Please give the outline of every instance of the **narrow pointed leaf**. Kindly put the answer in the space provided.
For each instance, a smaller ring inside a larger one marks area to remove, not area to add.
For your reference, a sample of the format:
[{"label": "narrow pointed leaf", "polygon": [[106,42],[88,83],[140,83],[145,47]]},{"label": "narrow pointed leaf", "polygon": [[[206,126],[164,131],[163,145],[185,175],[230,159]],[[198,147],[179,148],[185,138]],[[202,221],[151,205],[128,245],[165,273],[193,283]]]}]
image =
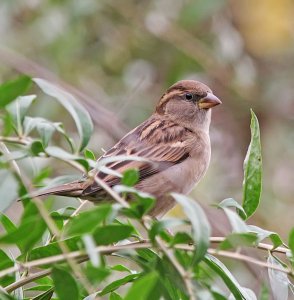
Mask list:
[{"label": "narrow pointed leaf", "polygon": [[105,295],[116,290],[117,289],[121,286],[133,281],[133,280],[137,278],[140,274],[132,274],[128,275],[123,278],[116,280],[112,282],[103,289],[99,294],[101,296]]},{"label": "narrow pointed leaf", "polygon": [[238,282],[232,274],[222,262],[215,257],[211,255],[207,254],[205,257],[204,262],[221,277],[224,282],[233,295],[234,295],[235,299],[242,300],[253,300],[252,298],[247,292]]},{"label": "narrow pointed leaf", "polygon": [[55,291],[58,296],[59,300],[67,300],[69,299],[74,300],[78,300],[80,299],[78,286],[77,283],[72,275],[68,272],[60,268],[54,267],[51,274],[55,287]]},{"label": "narrow pointed leaf", "polygon": [[81,104],[77,100],[74,96],[63,89],[43,79],[33,78],[34,82],[43,90],[43,92],[53,97],[59,101],[71,115],[74,120],[79,133],[80,139],[79,151],[82,151],[87,145],[91,136],[93,129],[93,124],[89,114]]},{"label": "narrow pointed leaf", "polygon": [[197,202],[183,195],[175,193],[171,193],[172,197],[182,206],[184,211],[186,215],[189,219],[192,225],[192,237],[196,245],[197,245],[195,255],[195,263],[199,262],[205,255],[209,245],[209,239],[211,230],[210,225],[205,214],[203,210]]},{"label": "narrow pointed leaf", "polygon": [[243,192],[243,207],[246,213],[248,219],[254,213],[257,208],[259,204],[261,194],[262,186],[262,159],[261,152],[260,133],[258,120],[256,116],[251,109],[251,139],[249,147],[244,162],[244,169]]},{"label": "narrow pointed leaf", "polygon": [[[274,299],[281,300],[287,300],[288,298],[288,294],[289,280],[286,274],[285,273],[274,269],[268,268],[268,271],[270,283]],[[272,265],[274,265],[278,267],[283,268],[282,264],[275,258],[271,255],[268,258],[267,262]]]},{"label": "narrow pointed leaf", "polygon": [[294,260],[294,228],[290,231],[289,238],[289,247],[292,253],[292,257]]}]

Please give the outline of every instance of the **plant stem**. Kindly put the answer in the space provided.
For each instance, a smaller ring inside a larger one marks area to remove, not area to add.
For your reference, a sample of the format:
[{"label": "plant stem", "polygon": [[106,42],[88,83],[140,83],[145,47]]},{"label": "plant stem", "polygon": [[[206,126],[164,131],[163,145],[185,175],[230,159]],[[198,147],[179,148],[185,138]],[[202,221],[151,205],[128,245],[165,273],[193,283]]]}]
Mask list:
[{"label": "plant stem", "polygon": [[0,141],[3,142],[18,144],[23,145],[29,145],[31,143],[31,139],[22,137],[10,137],[0,136]]},{"label": "plant stem", "polygon": [[[256,247],[259,249],[269,251],[273,253],[274,252],[283,254],[287,254],[290,253],[290,250],[284,247],[279,247],[275,248],[273,247],[275,246],[264,243],[258,243]],[[210,243],[214,244],[218,244],[222,242],[227,238],[225,237],[211,237],[210,239]]]}]

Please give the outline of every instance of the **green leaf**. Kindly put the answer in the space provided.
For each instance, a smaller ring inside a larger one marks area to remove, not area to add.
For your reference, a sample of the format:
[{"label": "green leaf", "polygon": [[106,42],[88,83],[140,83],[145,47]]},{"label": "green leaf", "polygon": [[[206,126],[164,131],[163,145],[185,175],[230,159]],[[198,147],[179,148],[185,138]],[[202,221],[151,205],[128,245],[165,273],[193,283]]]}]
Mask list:
[{"label": "green leaf", "polygon": [[33,184],[35,185],[39,185],[44,182],[43,181],[43,180],[48,178],[51,175],[52,171],[51,167],[46,167],[38,171],[37,176],[36,174],[34,178],[33,179]]},{"label": "green leaf", "polygon": [[[44,246],[40,246],[35,248],[31,250],[28,256],[28,261],[31,261],[39,259],[56,255],[62,254],[62,252],[59,246],[58,242],[53,242],[49,244]],[[64,241],[70,251],[75,251],[79,250],[78,243],[80,240],[77,236],[73,238],[65,239]]]},{"label": "green leaf", "polygon": [[226,250],[243,246],[251,246],[251,247],[255,246],[258,239],[257,235],[253,233],[234,233],[227,235],[225,240],[220,244],[218,248],[222,250]]},{"label": "green leaf", "polygon": [[59,212],[55,211],[54,211],[50,213],[50,217],[55,221],[55,223],[59,230],[62,230],[63,226],[63,217]]},{"label": "green leaf", "polygon": [[[288,278],[286,273],[270,268],[268,268],[268,273],[271,287],[274,299],[285,300],[289,299],[288,298],[289,279]],[[270,254],[267,261],[267,263],[278,267],[283,269],[283,265],[274,257]]]},{"label": "green leaf", "polygon": [[186,215],[189,219],[192,225],[192,237],[198,247],[195,247],[195,263],[197,263],[203,258],[207,251],[209,244],[209,240],[211,229],[205,213],[197,202],[183,195],[176,193],[171,193],[172,197],[182,206],[184,211]]},{"label": "green leaf", "polygon": [[0,87],[0,108],[2,108],[14,100],[19,96],[23,94],[27,91],[30,86],[32,81],[30,77],[25,75],[23,75],[12,81],[10,81],[3,83]]},{"label": "green leaf", "polygon": [[53,134],[55,130],[55,127],[49,123],[43,122],[37,125],[37,130],[42,140],[44,147],[47,147],[49,142],[50,141]]},{"label": "green leaf", "polygon": [[98,245],[106,245],[120,241],[130,237],[133,232],[133,227],[128,225],[110,224],[112,225],[101,226],[97,227],[93,233],[93,235],[94,239]]},{"label": "green leaf", "polygon": [[[10,258],[4,251],[0,249],[0,270],[3,270],[14,266],[14,263]],[[10,274],[0,278],[0,286],[6,286],[14,282],[15,281],[15,277],[13,273]]]},{"label": "green leaf", "polygon": [[130,170],[126,170],[123,174],[123,176],[121,180],[121,183],[124,185],[132,187],[133,186],[138,182],[139,178],[139,174],[138,170],[134,169],[128,169]]},{"label": "green leaf", "polygon": [[137,197],[137,199],[132,201],[129,208],[124,208],[122,209],[122,213],[126,216],[130,218],[141,219],[143,215],[147,214],[152,208],[154,205],[156,200],[154,198],[146,197],[148,198]]},{"label": "green leaf", "polygon": [[52,268],[52,272],[51,276],[53,280],[55,287],[55,291],[58,296],[59,300],[67,300],[69,299],[74,300],[78,300],[80,299],[78,286],[77,283],[72,275],[68,272],[63,269],[56,267]]},{"label": "green leaf", "polygon": [[116,280],[112,282],[103,289],[99,294],[101,296],[105,295],[116,290],[117,289],[121,286],[133,281],[133,280],[137,278],[140,274],[131,274],[121,279]]},{"label": "green leaf", "polygon": [[26,148],[25,150],[19,150],[13,151],[8,154],[4,156],[0,156],[0,163],[4,163],[9,162],[13,160],[19,160],[25,158],[29,156],[29,153]]},{"label": "green leaf", "polygon": [[110,295],[109,300],[122,300],[123,298],[118,294],[116,292],[112,292]]},{"label": "green leaf", "polygon": [[52,122],[44,118],[36,117],[31,117],[25,116],[23,124],[24,130],[24,135],[27,136],[32,130],[37,129],[38,132],[41,138],[45,148],[46,147],[47,147],[49,141],[54,131],[56,131],[62,135],[66,140],[69,144],[71,148],[72,151],[73,149],[73,142],[71,138],[67,135],[63,127],[63,124],[59,122]]},{"label": "green leaf", "polygon": [[[188,299],[186,294],[187,292],[186,287],[183,281],[183,279],[177,271],[174,266],[165,255],[161,260],[157,255],[156,264],[154,267],[153,265],[153,258],[148,259],[147,264],[149,268],[148,270],[151,271],[155,268],[159,274],[159,287],[164,298],[165,299],[170,299],[174,300],[183,299]],[[152,252],[149,253],[152,254]]]},{"label": "green leaf", "polygon": [[9,233],[13,231],[17,228],[11,220],[4,214],[0,213],[0,224],[1,222],[3,226],[7,233]]},{"label": "green leaf", "polygon": [[35,99],[37,95],[28,95],[30,96],[25,96],[19,97],[12,103],[6,108],[7,110],[10,114],[12,118],[16,131],[20,136],[23,135],[23,122],[29,108],[32,103]]},{"label": "green leaf", "polygon": [[85,158],[88,159],[96,161],[95,155],[91,150],[86,148],[84,151]]},{"label": "green leaf", "polygon": [[0,241],[1,244],[16,244],[23,251],[21,252],[26,252],[32,248],[36,242],[38,242],[41,238],[46,229],[46,225],[39,213],[38,210],[33,202],[30,202],[25,208],[25,210],[22,216],[20,221],[20,225],[16,228],[8,233],[1,236]]},{"label": "green leaf", "polygon": [[23,252],[26,252],[33,247],[36,242],[39,241],[46,229],[46,225],[44,221],[38,216],[34,216],[27,219],[23,222],[21,224],[17,229],[0,237],[0,244],[16,244],[20,247]]},{"label": "green leaf", "polygon": [[86,268],[85,269],[85,273],[87,276],[87,277],[91,283],[99,283],[106,279],[111,273],[111,271],[107,268],[101,266],[99,267],[95,267],[89,263],[88,263]]},{"label": "green leaf", "polygon": [[290,232],[289,236],[289,240],[288,245],[291,251],[293,259],[294,257],[294,228],[292,228],[292,230]]},{"label": "green leaf", "polygon": [[41,153],[44,153],[45,151],[45,150],[41,141],[37,140],[33,141],[30,145],[30,149],[33,156],[37,156]]},{"label": "green leaf", "polygon": [[2,169],[4,170],[0,170],[0,183],[1,181],[0,188],[0,200],[1,198],[0,205],[0,212],[4,211],[16,200],[18,196],[17,192],[18,188],[18,184],[16,178],[12,175],[10,171],[6,170]]},{"label": "green leaf", "polygon": [[113,187],[114,191],[120,194],[121,193],[125,193],[130,195],[132,199],[131,203],[130,204],[130,208],[126,208],[122,209],[123,214],[131,218],[135,218],[140,219],[143,215],[148,213],[154,205],[155,204],[155,200],[153,196],[147,193],[143,192],[140,191],[132,187],[121,185],[117,185]]},{"label": "green leaf", "polygon": [[82,151],[87,145],[91,136],[93,129],[93,124],[89,114],[81,104],[77,101],[75,97],[66,91],[59,87],[43,79],[33,78],[34,82],[43,90],[43,92],[57,99],[65,108],[69,112],[73,118],[77,127],[79,133],[80,139],[79,151]]},{"label": "green leaf", "polygon": [[252,300],[252,299],[245,289],[241,287],[239,283],[223,263],[213,256],[208,254],[205,257],[204,262],[221,277],[224,282],[233,295],[234,295],[235,299],[240,300],[244,299],[247,300]]},{"label": "green leaf", "polygon": [[127,272],[131,274],[132,274],[133,271],[132,271],[128,268],[125,266],[121,264],[117,264],[119,265],[112,266],[111,269],[112,270],[122,272]]},{"label": "green leaf", "polygon": [[251,139],[249,147],[244,162],[244,170],[243,193],[243,207],[246,213],[248,219],[255,212],[259,204],[261,194],[262,186],[262,159],[261,152],[260,133],[258,120],[256,116],[251,109]]},{"label": "green leaf", "polygon": [[232,198],[227,198],[220,202],[217,206],[220,208],[229,207],[233,207],[237,209],[239,213],[239,214],[243,220],[245,220],[247,219],[247,215],[244,209],[237,201]]},{"label": "green leaf", "polygon": [[0,288],[0,300],[18,300],[18,299],[10,295],[3,291],[2,290],[1,286]]},{"label": "green leaf", "polygon": [[266,238],[269,238],[272,242],[274,247],[272,248],[274,249],[284,244],[281,238],[277,233],[270,231],[265,230],[256,226],[250,225],[248,225],[248,228],[250,232],[252,232],[256,233],[258,238],[258,242],[260,242]]},{"label": "green leaf", "polygon": [[112,209],[111,205],[107,204],[103,204],[96,207],[88,211],[83,212],[71,219],[67,225],[67,233],[70,235],[82,234],[87,233],[93,232],[98,225],[104,220],[106,220],[112,211]]},{"label": "green leaf", "polygon": [[163,231],[169,228],[177,226],[184,225],[186,222],[182,220],[178,219],[164,219],[166,220],[159,221],[155,221],[152,225],[151,229],[149,231],[149,236],[151,241],[154,242],[156,235],[160,234]]},{"label": "green leaf", "polygon": [[49,300],[51,299],[54,292],[54,290],[55,289],[51,288],[49,289],[43,293],[40,293],[42,294],[35,296],[37,297],[32,298],[32,300]]},{"label": "green leaf", "polygon": [[170,247],[171,246],[178,244],[190,244],[192,242],[192,238],[191,237],[188,233],[184,232],[177,232],[174,236],[170,243]]},{"label": "green leaf", "polygon": [[31,287],[25,289],[25,291],[46,291],[51,288],[52,288],[52,285],[48,285],[49,284],[45,285],[35,285]]},{"label": "green leaf", "polygon": [[223,209],[228,218],[233,230],[233,232],[241,233],[248,232],[249,230],[247,225],[240,217],[237,213],[225,207]]},{"label": "green leaf", "polygon": [[89,170],[89,164],[87,160],[80,156],[72,154],[68,152],[67,152],[61,148],[54,146],[50,146],[46,148],[45,151],[49,156],[57,158],[64,161],[68,161],[73,160],[77,162],[83,167],[86,169],[84,170]]},{"label": "green leaf", "polygon": [[[157,272],[154,271],[150,273],[143,276],[136,280],[129,290],[125,298],[123,299],[127,300],[131,300],[135,299],[140,300],[148,300],[150,299],[150,295],[152,292],[159,278],[159,276]],[[154,297],[151,298],[154,299]]]},{"label": "green leaf", "polygon": [[224,296],[218,292],[212,291],[211,290],[212,297],[213,295],[213,300],[227,300],[227,297]]}]

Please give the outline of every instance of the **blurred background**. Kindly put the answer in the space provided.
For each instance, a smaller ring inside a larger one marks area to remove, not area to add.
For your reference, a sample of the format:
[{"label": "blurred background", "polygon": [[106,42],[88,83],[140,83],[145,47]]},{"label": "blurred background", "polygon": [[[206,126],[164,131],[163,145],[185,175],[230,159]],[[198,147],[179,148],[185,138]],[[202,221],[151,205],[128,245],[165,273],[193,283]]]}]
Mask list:
[{"label": "blurred background", "polygon": [[[243,162],[250,138],[250,107],[254,110],[260,120],[263,155],[263,172],[264,184],[261,205],[253,219],[249,223],[278,232],[285,238],[293,224],[294,166],[294,15],[294,2],[290,0],[241,0],[237,1],[221,0],[212,1],[203,0],[185,1],[155,0],[151,1],[75,0],[0,0],[0,82],[15,78],[17,73],[26,73],[35,77],[47,78],[62,85],[77,97],[90,112],[95,124],[95,131],[89,147],[99,156],[102,152],[101,148],[107,149],[130,129],[136,126],[151,114],[157,101],[168,86],[181,79],[194,79],[202,81],[211,87],[216,95],[223,100],[223,105],[214,109],[211,131],[212,147],[212,161],[208,173],[192,194],[200,202],[205,205],[219,202],[225,198],[232,197],[241,202],[242,196]],[[60,106],[50,98],[43,97],[35,103],[31,113],[64,123],[68,131],[74,133],[76,129],[71,119]],[[53,175],[67,174],[72,171],[65,166],[61,169],[53,166]],[[175,208],[170,215],[181,215],[179,209]],[[218,218],[211,222],[218,226]]]}]

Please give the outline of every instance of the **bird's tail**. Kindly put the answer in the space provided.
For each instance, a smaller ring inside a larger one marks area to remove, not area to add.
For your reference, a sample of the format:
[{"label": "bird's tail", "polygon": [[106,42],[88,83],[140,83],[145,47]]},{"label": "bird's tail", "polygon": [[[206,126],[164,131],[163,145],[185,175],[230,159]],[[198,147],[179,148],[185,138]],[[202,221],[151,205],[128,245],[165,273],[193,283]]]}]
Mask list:
[{"label": "bird's tail", "polygon": [[83,191],[85,182],[76,181],[70,183],[64,184],[54,187],[46,189],[41,189],[28,194],[28,195],[22,197],[20,200],[27,197],[32,198],[51,195],[56,195],[68,197],[78,197],[82,196]]}]

